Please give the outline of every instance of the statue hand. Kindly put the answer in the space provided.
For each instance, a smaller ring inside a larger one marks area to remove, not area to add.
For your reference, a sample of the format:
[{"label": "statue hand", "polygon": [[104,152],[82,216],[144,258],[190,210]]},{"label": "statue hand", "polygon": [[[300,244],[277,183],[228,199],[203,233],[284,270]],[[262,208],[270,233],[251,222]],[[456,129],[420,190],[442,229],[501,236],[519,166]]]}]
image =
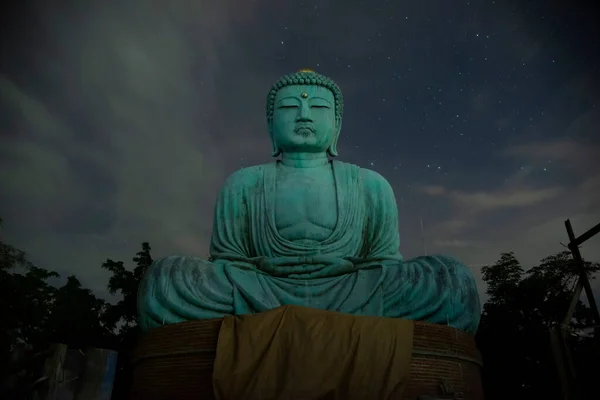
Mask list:
[{"label": "statue hand", "polygon": [[329,256],[314,256],[310,257],[290,257],[271,259],[262,259],[257,266],[263,271],[273,276],[294,278],[301,279],[309,279],[333,276],[341,275],[355,270],[355,266],[352,261]]}]

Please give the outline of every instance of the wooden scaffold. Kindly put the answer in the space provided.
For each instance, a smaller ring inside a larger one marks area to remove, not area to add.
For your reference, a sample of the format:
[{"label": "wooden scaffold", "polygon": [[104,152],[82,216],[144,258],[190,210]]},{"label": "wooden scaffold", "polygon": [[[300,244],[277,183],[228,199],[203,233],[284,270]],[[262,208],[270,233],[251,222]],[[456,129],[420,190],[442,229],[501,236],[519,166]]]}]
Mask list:
[{"label": "wooden scaffold", "polygon": [[590,283],[587,270],[583,259],[579,250],[580,245],[600,232],[600,223],[576,238],[570,220],[566,220],[565,225],[569,239],[568,247],[571,252],[578,277],[573,292],[570,304],[564,319],[555,327],[550,330],[552,347],[555,361],[557,367],[563,393],[564,400],[580,400],[579,389],[575,370],[568,343],[567,344],[568,331],[576,306],[584,289],[590,307],[594,317],[594,340],[600,340],[600,313],[598,309]]}]

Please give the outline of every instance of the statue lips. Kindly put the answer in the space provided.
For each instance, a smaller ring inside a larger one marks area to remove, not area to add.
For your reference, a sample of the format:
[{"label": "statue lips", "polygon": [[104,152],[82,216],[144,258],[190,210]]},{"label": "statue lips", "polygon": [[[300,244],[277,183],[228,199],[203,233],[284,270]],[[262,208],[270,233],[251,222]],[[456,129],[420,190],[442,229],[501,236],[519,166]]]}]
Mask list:
[{"label": "statue lips", "polygon": [[315,133],[315,128],[311,125],[313,124],[297,124],[299,125],[295,128],[294,132],[305,137]]}]

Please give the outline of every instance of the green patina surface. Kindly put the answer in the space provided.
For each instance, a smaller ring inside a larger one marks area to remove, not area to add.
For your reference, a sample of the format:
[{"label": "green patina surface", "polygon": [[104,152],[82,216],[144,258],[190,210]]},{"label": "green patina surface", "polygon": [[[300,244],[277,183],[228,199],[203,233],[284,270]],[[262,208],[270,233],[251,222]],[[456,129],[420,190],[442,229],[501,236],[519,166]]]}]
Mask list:
[{"label": "green patina surface", "polygon": [[139,320],[144,331],[162,325],[192,320],[261,312],[283,305],[293,304],[361,315],[369,315],[420,320],[452,326],[471,333],[476,331],[480,317],[480,302],[473,276],[464,264],[449,256],[424,256],[405,261],[399,252],[398,213],[394,194],[388,182],[376,172],[328,158],[337,156],[336,146],[342,124],[343,100],[341,91],[332,80],[314,72],[302,71],[282,78],[273,87],[267,98],[267,120],[273,146],[273,155],[281,158],[274,162],[242,169],[228,177],[217,200],[210,251],[213,262],[194,257],[173,256],[157,260],[143,278],[138,295]]}]

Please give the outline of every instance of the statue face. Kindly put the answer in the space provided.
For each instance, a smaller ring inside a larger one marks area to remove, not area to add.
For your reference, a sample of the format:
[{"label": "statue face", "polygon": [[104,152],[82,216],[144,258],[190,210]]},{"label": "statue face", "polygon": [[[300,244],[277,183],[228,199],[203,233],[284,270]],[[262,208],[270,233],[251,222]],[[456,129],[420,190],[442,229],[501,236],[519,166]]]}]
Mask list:
[{"label": "statue face", "polygon": [[335,118],[335,103],[333,93],[328,89],[320,86],[304,85],[294,85],[281,88],[276,95],[274,103],[273,122],[271,127],[273,138],[282,152],[324,152],[328,150],[339,132]]}]

